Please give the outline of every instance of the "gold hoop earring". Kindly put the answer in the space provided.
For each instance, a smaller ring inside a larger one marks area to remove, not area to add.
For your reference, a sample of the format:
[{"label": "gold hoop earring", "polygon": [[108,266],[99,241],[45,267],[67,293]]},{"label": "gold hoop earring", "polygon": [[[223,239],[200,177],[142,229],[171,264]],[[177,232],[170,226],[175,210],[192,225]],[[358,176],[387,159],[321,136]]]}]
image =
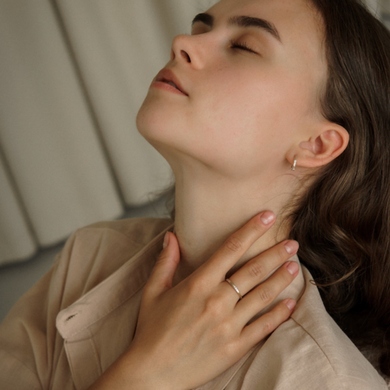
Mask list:
[{"label": "gold hoop earring", "polygon": [[296,170],[297,162],[297,155],[294,156],[294,161],[292,167],[291,165],[291,170],[294,171]]}]

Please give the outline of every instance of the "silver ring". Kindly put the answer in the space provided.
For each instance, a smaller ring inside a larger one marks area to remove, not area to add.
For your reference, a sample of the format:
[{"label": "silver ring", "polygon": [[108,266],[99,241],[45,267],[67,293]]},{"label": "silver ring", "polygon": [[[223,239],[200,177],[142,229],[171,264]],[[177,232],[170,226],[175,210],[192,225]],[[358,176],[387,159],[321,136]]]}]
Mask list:
[{"label": "silver ring", "polygon": [[228,278],[225,279],[225,280],[235,291],[238,295],[239,296],[239,300],[241,300],[243,298],[237,286]]}]

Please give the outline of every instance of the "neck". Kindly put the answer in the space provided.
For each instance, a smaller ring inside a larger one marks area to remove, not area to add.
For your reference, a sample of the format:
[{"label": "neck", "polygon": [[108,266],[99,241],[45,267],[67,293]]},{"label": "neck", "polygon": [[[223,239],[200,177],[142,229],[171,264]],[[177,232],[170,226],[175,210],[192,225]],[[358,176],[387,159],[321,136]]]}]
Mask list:
[{"label": "neck", "polygon": [[264,175],[260,175],[254,180],[229,180],[212,173],[193,175],[187,175],[182,173],[176,176],[176,195],[175,206],[176,210],[175,223],[175,233],[178,239],[181,251],[181,260],[176,276],[176,282],[180,281],[209,259],[228,237],[246,223],[249,219],[262,211],[269,210],[273,211],[277,218],[276,222],[270,230],[260,238],[256,242],[238,262],[233,270],[238,268],[250,259],[272,246],[288,237],[290,228],[283,221],[282,209],[290,203],[293,195],[293,176],[288,174],[279,176],[271,180]]}]

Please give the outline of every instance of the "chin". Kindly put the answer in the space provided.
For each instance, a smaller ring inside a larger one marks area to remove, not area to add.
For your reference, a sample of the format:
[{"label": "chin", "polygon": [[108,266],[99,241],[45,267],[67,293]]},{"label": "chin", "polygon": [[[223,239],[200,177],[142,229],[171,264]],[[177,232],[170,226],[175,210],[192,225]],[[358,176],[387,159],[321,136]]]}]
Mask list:
[{"label": "chin", "polygon": [[150,143],[157,148],[157,144],[173,145],[177,143],[183,128],[185,125],[183,122],[183,113],[179,109],[172,107],[172,104],[147,96],[139,110],[136,119],[136,125],[140,134]]},{"label": "chin", "polygon": [[171,148],[171,144],[170,140],[173,136],[172,131],[173,127],[171,122],[169,120],[166,110],[156,108],[156,105],[150,103],[146,99],[139,110],[136,119],[136,125],[139,132],[162,156],[168,160],[169,152]]},{"label": "chin", "polygon": [[154,139],[160,134],[164,132],[163,125],[164,121],[163,114],[160,110],[156,110],[156,108],[148,102],[146,98],[138,112],[136,119],[136,125],[138,130],[140,134],[152,144]]}]

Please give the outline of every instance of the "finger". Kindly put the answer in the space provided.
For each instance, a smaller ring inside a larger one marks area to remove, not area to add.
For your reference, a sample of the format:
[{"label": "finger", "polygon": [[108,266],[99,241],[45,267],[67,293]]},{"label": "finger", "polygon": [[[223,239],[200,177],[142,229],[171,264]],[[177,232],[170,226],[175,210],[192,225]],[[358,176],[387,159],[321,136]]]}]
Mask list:
[{"label": "finger", "polygon": [[155,296],[159,295],[172,287],[173,278],[179,262],[180,260],[180,252],[178,242],[176,237],[172,232],[167,232],[164,238],[163,250],[162,250],[154,267],[151,275],[145,287],[145,293],[149,296]]},{"label": "finger", "polygon": [[245,253],[257,239],[261,237],[273,224],[275,220],[275,214],[270,211],[265,211],[253,218],[237,231],[228,238],[209,260],[200,267],[199,271],[209,275],[214,278],[219,282],[225,279],[225,275],[232,267]]},{"label": "finger", "polygon": [[284,263],[298,252],[299,244],[295,241],[291,240],[287,240],[276,245],[252,259],[248,262],[231,276],[229,278],[237,287],[242,295],[246,294],[269,276],[271,272]]},{"label": "finger", "polygon": [[288,319],[296,306],[296,302],[292,299],[286,299],[278,304],[273,310],[265,314],[255,321],[249,325],[244,328],[241,334],[241,338],[243,341],[242,345],[247,351],[270,334],[279,326]]},{"label": "finger", "polygon": [[277,270],[273,275],[250,292],[236,305],[235,311],[235,315],[239,320],[243,327],[255,315],[268,306],[273,303],[280,294],[295,278],[299,272],[299,265],[294,261],[289,261]]}]

